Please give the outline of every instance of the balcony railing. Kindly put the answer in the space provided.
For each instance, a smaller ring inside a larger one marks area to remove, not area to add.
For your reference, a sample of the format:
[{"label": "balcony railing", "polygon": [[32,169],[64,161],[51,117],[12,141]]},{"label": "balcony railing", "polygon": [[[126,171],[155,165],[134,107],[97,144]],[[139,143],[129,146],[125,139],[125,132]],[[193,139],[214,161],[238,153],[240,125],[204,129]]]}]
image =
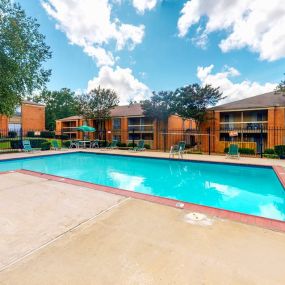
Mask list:
[{"label": "balcony railing", "polygon": [[253,131],[257,131],[261,129],[265,130],[268,128],[268,124],[267,121],[254,121],[252,122],[221,122],[220,125],[220,130],[229,131],[234,130]]},{"label": "balcony railing", "polygon": [[128,131],[133,131],[138,132],[136,131],[145,132],[152,132],[153,130],[153,125],[129,125],[128,127]]},{"label": "balcony railing", "polygon": [[63,127],[62,130],[63,133],[77,132],[77,128],[79,127]]}]

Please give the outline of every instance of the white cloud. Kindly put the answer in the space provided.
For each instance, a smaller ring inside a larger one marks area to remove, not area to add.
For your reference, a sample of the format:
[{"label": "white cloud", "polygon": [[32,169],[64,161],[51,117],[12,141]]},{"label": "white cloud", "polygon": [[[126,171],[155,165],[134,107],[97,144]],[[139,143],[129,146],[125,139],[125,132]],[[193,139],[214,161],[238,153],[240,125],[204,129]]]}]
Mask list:
[{"label": "white cloud", "polygon": [[114,89],[118,94],[120,99],[120,105],[128,104],[130,99],[138,101],[148,98],[151,94],[150,89],[143,83],[136,79],[132,73],[132,70],[128,68],[122,68],[118,67],[118,66],[114,69],[108,66],[104,66],[100,68],[98,76],[94,78],[88,82],[88,91],[99,86],[100,85],[101,87]]},{"label": "white cloud", "polygon": [[178,23],[179,36],[184,37],[192,26],[199,23],[203,16],[207,17],[206,23],[203,29],[199,26],[199,33],[202,38],[197,40],[202,42],[204,46],[207,35],[212,32],[224,30],[228,33],[228,36],[220,42],[220,47],[223,52],[227,52],[234,49],[240,49],[246,47],[255,52],[259,53],[261,59],[271,61],[285,57],[285,41],[281,40],[285,37],[285,8],[283,0],[233,0],[229,1],[223,0],[192,0],[186,2],[182,10]]},{"label": "white cloud", "polygon": [[144,26],[142,25],[137,26],[121,23],[119,19],[112,20],[111,17],[112,7],[108,0],[42,0],[42,5],[48,14],[57,21],[56,28],[65,33],[71,44],[75,44],[83,48],[84,52],[96,60],[98,66],[107,65],[113,65],[115,61],[112,54],[106,51],[105,46],[112,41],[116,41],[116,46],[118,50],[122,49],[126,47],[132,48],[136,45],[142,42],[144,34]]},{"label": "white cloud", "polygon": [[234,83],[231,79],[232,78],[240,75],[239,71],[232,67],[225,66],[224,70],[222,72],[214,73],[212,72],[215,65],[209,65],[211,66],[203,67],[199,66],[197,69],[197,77],[199,78],[203,85],[210,84],[214,87],[219,87],[223,94],[226,98],[219,103],[225,103],[246,98],[257,95],[272,91],[274,90],[277,84],[268,82],[264,84],[261,84],[257,82],[245,80],[238,83]]},{"label": "white cloud", "polygon": [[158,0],[134,0],[132,1],[133,5],[137,11],[137,12],[142,14],[146,11],[144,10],[150,10],[154,9],[158,2]]}]

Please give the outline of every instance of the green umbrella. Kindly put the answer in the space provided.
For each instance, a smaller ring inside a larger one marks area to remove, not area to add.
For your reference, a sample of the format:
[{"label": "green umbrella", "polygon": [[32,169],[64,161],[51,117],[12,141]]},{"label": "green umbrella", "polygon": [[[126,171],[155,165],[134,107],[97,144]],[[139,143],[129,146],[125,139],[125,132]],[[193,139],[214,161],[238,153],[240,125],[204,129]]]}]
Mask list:
[{"label": "green umbrella", "polygon": [[97,130],[95,128],[85,125],[83,125],[77,128],[78,131],[87,132],[94,132]]}]

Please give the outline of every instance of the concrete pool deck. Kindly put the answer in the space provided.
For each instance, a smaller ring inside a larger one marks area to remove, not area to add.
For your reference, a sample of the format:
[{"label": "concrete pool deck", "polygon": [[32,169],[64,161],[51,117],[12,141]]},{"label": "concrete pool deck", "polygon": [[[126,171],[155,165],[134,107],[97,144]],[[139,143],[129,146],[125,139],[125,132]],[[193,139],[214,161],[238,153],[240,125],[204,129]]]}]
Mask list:
[{"label": "concrete pool deck", "polygon": [[[60,154],[65,153],[82,151],[86,152],[97,153],[104,153],[124,155],[141,156],[159,158],[169,158],[169,152],[149,151],[145,151],[137,152],[125,150],[119,150],[115,149],[113,150],[109,150],[91,149],[87,148],[85,149],[68,149],[60,151],[41,151],[30,153],[25,153],[21,152],[13,153],[0,154],[0,161],[6,159],[23,158],[35,156],[46,155]],[[285,168],[285,159],[282,160],[278,159],[272,159],[252,157],[242,157],[239,159],[226,159],[225,155],[212,155],[188,154],[184,154],[183,159],[190,160],[201,161],[220,162],[227,163],[250,164],[256,165],[277,166],[281,166]]]},{"label": "concrete pool deck", "polygon": [[285,234],[218,218],[208,216],[201,222],[193,222],[189,217],[189,211],[165,206],[131,198],[124,198],[120,196],[18,173],[1,174],[0,201],[0,256],[2,268],[0,272],[0,284],[23,285],[54,285],[135,284],[285,284],[284,270],[285,256]]}]

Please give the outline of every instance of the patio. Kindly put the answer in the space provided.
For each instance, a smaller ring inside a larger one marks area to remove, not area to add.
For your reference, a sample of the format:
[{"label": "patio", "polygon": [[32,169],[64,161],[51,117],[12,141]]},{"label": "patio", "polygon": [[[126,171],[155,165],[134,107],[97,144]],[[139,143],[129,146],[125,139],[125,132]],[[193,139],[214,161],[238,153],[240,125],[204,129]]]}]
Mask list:
[{"label": "patio", "polygon": [[205,223],[193,223],[188,217],[189,211],[160,205],[131,198],[126,198],[89,189],[17,173],[1,174],[0,200],[1,204],[0,250],[1,261],[0,284],[26,285],[43,284],[157,284],[284,284],[285,280],[283,269],[285,258],[285,234],[208,216]]}]

